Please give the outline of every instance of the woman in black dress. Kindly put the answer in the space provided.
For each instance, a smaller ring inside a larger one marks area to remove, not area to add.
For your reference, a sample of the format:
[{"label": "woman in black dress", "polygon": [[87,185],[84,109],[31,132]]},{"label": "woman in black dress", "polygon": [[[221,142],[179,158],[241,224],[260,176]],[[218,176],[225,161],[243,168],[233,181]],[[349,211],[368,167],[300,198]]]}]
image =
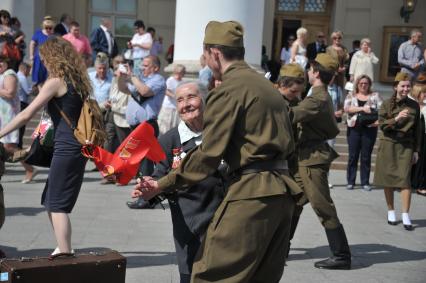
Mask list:
[{"label": "woman in black dress", "polygon": [[0,130],[0,137],[26,124],[36,112],[46,105],[51,116],[54,126],[54,152],[51,167],[42,197],[42,204],[45,206],[55,234],[57,245],[54,253],[67,253],[72,252],[71,243],[71,223],[68,215],[72,210],[76,202],[82,184],[86,160],[81,154],[81,146],[74,136],[73,132],[60,115],[57,107],[62,109],[74,125],[78,120],[82,106],[82,100],[91,94],[92,90],[83,61],[69,42],[59,37],[51,37],[40,48],[40,56],[48,71],[49,77],[44,84],[39,93],[28,107],[17,115],[10,123]]},{"label": "woman in black dress", "polygon": [[426,107],[424,101],[426,98],[426,85],[419,84],[415,84],[412,90],[411,95],[419,103],[420,109],[420,115],[422,131],[421,130],[422,135],[421,144],[419,155],[419,159],[417,163],[413,166],[412,170],[412,174],[411,178],[412,188],[415,189],[417,194],[421,195],[426,196],[426,129],[425,125]]}]

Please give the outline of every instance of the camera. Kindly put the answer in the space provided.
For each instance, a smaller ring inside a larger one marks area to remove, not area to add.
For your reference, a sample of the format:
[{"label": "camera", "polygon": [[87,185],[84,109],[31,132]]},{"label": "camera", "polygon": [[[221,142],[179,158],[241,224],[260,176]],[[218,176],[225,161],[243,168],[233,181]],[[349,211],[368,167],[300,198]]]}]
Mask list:
[{"label": "camera", "polygon": [[123,64],[119,64],[118,66],[118,70],[120,73],[127,74],[128,72],[127,66]]}]

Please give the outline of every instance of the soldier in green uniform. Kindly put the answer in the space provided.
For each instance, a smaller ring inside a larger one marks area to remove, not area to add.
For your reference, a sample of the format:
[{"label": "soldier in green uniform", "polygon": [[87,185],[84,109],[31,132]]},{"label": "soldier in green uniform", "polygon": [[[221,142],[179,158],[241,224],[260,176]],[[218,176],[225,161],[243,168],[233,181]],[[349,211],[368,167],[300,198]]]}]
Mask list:
[{"label": "soldier in green uniform", "polygon": [[208,96],[204,115],[203,136],[202,144],[188,153],[177,169],[157,181],[145,176],[132,193],[135,198],[140,195],[147,199],[163,191],[184,189],[186,185],[195,184],[215,172],[222,159],[229,165],[231,171],[227,194],[215,214],[208,228],[205,239],[194,262],[191,282],[278,282],[282,276],[288,242],[290,224],[295,202],[289,193],[299,190],[297,185],[289,175],[287,159],[290,153],[294,151],[294,145],[290,120],[282,97],[269,81],[248,66],[244,61],[243,28],[237,21],[221,22],[212,21],[206,26],[203,52],[207,63],[215,78],[222,81],[221,85],[212,90]]},{"label": "soldier in green uniform", "polygon": [[[280,76],[277,82],[277,86],[279,91],[282,95],[287,106],[287,109],[290,110],[290,107],[298,106],[305,84],[305,73],[303,68],[298,64],[291,63],[289,64],[283,65],[280,71]],[[295,206],[292,219],[290,231],[289,242],[287,253],[287,258],[290,248],[290,241],[292,240],[303,209],[303,204],[306,202],[306,198],[301,198]],[[290,174],[295,180],[299,180],[300,178],[298,174],[298,153],[296,149],[288,158],[289,170]],[[296,144],[297,143],[299,132],[298,125],[297,123],[292,125],[293,133]],[[291,116],[291,111],[288,112]]]},{"label": "soldier in green uniform", "polygon": [[300,123],[300,132],[297,146],[298,156],[298,174],[296,181],[301,187],[325,229],[330,248],[333,255],[326,259],[315,263],[315,267],[329,269],[351,269],[351,255],[345,232],[338,218],[336,209],[330,194],[328,183],[328,174],[331,162],[339,155],[326,143],[328,139],[335,138],[339,131],[336,122],[331,98],[327,91],[327,86],[334,76],[338,68],[338,62],[327,54],[318,54],[308,73],[309,81],[312,86],[312,95],[308,96],[296,106],[292,107],[290,115],[294,124]]},{"label": "soldier in green uniform", "polygon": [[411,195],[411,180],[410,182],[412,164],[416,163],[418,159],[418,154],[421,144],[421,126],[419,105],[415,100],[408,98],[411,88],[410,76],[405,73],[398,73],[395,78],[394,88],[396,90],[391,98],[383,102],[379,111],[379,125],[382,130],[379,137],[380,141],[376,163],[374,179],[374,185],[384,187],[384,191],[388,210],[388,222],[391,226],[397,224],[394,207],[394,188],[401,188],[402,210],[402,219],[405,230],[413,230],[409,214]]}]

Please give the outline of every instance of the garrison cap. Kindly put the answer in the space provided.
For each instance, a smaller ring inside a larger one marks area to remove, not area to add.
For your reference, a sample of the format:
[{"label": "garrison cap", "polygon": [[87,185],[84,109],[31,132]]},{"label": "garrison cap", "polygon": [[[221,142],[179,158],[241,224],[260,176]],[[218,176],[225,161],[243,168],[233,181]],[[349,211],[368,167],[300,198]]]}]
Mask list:
[{"label": "garrison cap", "polygon": [[207,25],[205,31],[205,35],[203,43],[208,44],[219,45],[231,47],[244,47],[243,40],[243,36],[244,32],[243,28],[241,24],[235,21],[220,22],[216,21],[210,21]]},{"label": "garrison cap", "polygon": [[291,63],[289,64],[287,64],[281,67],[280,72],[280,76],[283,77],[301,78],[305,78],[305,75],[304,70],[299,64]]},{"label": "garrison cap", "polygon": [[405,81],[411,81],[411,76],[409,74],[402,72],[398,72],[395,77],[394,81],[396,82]]},{"label": "garrison cap", "polygon": [[321,53],[316,56],[315,61],[321,65],[324,68],[329,71],[335,72],[337,71],[339,66],[338,62],[335,58],[328,54],[324,53]]}]

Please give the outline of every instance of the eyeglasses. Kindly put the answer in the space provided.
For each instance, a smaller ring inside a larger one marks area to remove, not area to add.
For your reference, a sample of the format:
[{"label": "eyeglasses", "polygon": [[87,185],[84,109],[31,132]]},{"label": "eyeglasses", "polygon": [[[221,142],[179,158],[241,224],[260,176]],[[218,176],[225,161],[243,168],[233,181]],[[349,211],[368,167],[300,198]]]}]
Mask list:
[{"label": "eyeglasses", "polygon": [[324,35],[319,35],[316,37],[320,38],[324,38]]}]

